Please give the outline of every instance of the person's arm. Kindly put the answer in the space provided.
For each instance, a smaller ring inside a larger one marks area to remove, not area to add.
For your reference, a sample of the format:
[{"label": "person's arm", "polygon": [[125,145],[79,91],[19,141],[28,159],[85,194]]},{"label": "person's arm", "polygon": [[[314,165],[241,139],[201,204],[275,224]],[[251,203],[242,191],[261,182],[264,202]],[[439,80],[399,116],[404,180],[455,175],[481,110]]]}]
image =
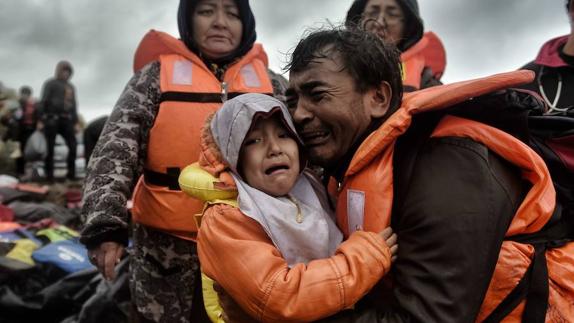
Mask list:
[{"label": "person's arm", "polygon": [[44,83],[42,87],[40,99],[38,102],[36,109],[36,115],[38,119],[40,122],[44,121],[46,110],[47,112],[48,106],[52,103],[50,102],[52,95],[53,88],[52,84],[52,80],[49,80]]},{"label": "person's arm", "polygon": [[311,261],[307,264],[298,264],[290,268],[259,224],[241,213],[238,209],[225,205],[214,205],[205,211],[198,239],[198,251],[203,272],[215,281],[257,321],[274,322],[291,321],[295,322],[310,321],[331,315],[352,305],[371,289],[390,268],[390,252],[384,240],[379,234],[366,232],[357,232],[340,245],[333,257]]},{"label": "person's arm", "polygon": [[393,264],[394,284],[393,292],[394,304],[390,306],[368,306],[360,311],[348,311],[324,322],[474,322],[482,303],[492,275],[507,228],[521,200],[522,184],[518,172],[482,145],[468,139],[446,137],[431,140],[420,153],[411,176],[411,181],[405,197],[403,206],[395,216],[400,216],[392,222],[398,236],[400,246],[397,261]]},{"label": "person's arm", "polygon": [[147,149],[147,139],[159,106],[159,63],[155,62],[148,65],[136,73],[129,82],[119,99],[92,153],[84,188],[84,205],[82,211],[82,217],[85,222],[80,241],[92,250],[100,247],[102,243],[111,241],[126,246],[128,241],[128,227],[129,217],[125,202],[130,198],[134,185],[142,171]]},{"label": "person's arm", "polygon": [[72,104],[71,115],[72,121],[74,125],[78,124],[79,121],[77,107],[77,99],[76,90],[75,88],[71,83],[70,86],[72,89]]}]

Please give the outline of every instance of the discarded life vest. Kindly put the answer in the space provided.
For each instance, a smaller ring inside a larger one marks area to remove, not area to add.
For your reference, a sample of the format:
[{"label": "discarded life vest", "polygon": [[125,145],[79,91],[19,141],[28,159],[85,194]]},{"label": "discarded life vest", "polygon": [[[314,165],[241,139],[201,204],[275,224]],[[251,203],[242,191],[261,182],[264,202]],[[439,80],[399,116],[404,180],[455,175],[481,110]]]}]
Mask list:
[{"label": "discarded life vest", "polygon": [[37,250],[32,253],[32,257],[36,263],[47,263],[55,266],[68,273],[71,273],[94,267],[89,261],[86,247],[76,239],[69,239],[67,240],[62,240],[50,243]]}]

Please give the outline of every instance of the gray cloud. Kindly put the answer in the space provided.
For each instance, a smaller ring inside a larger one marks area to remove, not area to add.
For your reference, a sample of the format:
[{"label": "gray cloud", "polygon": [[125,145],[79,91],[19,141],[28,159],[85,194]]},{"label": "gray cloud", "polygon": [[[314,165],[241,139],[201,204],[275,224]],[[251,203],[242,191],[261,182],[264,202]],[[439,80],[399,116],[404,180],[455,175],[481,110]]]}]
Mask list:
[{"label": "gray cloud", "polygon": [[516,69],[534,58],[543,42],[553,37],[568,33],[569,26],[563,0],[540,1],[536,0],[492,0],[470,1],[429,0],[421,2],[421,11],[424,17],[427,27],[437,32],[442,39],[447,49],[448,62],[445,81],[454,81]]},{"label": "gray cloud", "polygon": [[[62,59],[70,60],[76,69],[72,81],[77,87],[81,112],[88,120],[109,112],[131,76],[133,53],[144,34],[150,29],[158,29],[177,36],[176,14],[178,1],[130,0],[73,0],[1,0],[0,21],[0,81],[13,89],[25,84],[32,85],[36,95],[40,94],[42,82],[53,75],[55,64]],[[444,80],[450,82],[515,69],[534,57],[543,42],[552,37],[568,33],[569,28],[563,0],[476,0],[419,0],[426,28],[435,31],[442,39],[447,49],[448,63]],[[306,28],[324,24],[327,20],[334,24],[341,23],[352,0],[250,0],[257,19],[258,41],[263,43],[269,55],[271,68],[279,72],[285,61],[285,55],[294,47]]]}]

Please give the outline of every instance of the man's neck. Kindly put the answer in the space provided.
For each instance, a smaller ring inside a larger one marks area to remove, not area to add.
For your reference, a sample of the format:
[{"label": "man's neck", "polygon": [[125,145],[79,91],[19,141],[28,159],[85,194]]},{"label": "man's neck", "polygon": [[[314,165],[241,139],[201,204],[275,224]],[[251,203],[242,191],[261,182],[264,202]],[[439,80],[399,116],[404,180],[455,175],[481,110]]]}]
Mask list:
[{"label": "man's neck", "polygon": [[384,121],[382,118],[378,120],[373,120],[369,127],[364,132],[362,136],[355,142],[347,152],[339,161],[334,164],[338,166],[331,169],[326,169],[328,175],[334,177],[340,184],[343,180],[346,172],[356,152],[366,138],[373,132],[379,128]]}]

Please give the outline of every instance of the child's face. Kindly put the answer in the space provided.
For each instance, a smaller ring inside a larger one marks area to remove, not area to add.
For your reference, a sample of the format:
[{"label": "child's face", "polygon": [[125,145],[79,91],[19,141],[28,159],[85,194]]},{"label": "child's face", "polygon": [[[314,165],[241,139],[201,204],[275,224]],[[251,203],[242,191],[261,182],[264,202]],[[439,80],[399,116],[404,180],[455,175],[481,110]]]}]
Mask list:
[{"label": "child's face", "polygon": [[291,190],[295,183],[300,172],[300,166],[298,146],[296,142],[277,117],[257,120],[246,136],[243,142],[239,158],[240,172],[249,185],[272,196],[282,196],[287,194]]}]

